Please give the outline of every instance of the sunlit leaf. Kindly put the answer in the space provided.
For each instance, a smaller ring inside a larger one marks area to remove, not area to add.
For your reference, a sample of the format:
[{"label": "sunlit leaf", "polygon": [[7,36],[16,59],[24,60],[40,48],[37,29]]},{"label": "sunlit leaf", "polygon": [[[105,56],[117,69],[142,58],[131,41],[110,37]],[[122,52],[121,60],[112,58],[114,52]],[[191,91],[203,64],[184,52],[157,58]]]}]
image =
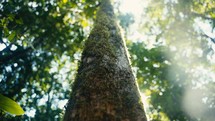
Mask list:
[{"label": "sunlit leaf", "polygon": [[83,19],[81,23],[83,27],[87,27],[89,25],[87,20]]},{"label": "sunlit leaf", "polygon": [[67,3],[68,0],[63,0],[63,3]]},{"label": "sunlit leaf", "polygon": [[18,104],[14,101],[9,98],[4,96],[0,94],[0,109],[1,109],[11,114],[18,115],[23,115],[24,114],[24,110],[18,105],[20,104]]}]

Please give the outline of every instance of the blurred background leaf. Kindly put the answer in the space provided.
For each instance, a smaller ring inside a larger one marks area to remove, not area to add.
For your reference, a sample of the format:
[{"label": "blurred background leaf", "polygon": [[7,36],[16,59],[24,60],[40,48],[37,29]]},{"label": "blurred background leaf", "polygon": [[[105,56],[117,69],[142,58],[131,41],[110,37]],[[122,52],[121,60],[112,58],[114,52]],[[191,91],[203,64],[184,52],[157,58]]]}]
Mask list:
[{"label": "blurred background leaf", "polygon": [[9,98],[6,97],[0,94],[0,109],[7,112],[11,114],[19,115],[23,115],[24,113],[23,109],[18,105],[20,104],[18,104],[14,101]]}]

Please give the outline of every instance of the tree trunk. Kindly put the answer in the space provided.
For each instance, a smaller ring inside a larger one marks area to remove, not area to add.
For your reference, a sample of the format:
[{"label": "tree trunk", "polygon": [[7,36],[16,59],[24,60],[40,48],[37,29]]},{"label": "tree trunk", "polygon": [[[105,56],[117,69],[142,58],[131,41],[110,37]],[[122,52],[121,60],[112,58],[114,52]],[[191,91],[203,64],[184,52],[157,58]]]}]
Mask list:
[{"label": "tree trunk", "polygon": [[116,23],[114,14],[113,9],[109,0],[103,0],[97,13],[97,17],[95,21],[94,27],[90,34],[89,38],[86,40],[85,47],[82,54],[82,57],[78,72],[76,79],[72,88],[72,93],[65,112],[64,121],[147,121],[137,84],[135,81],[135,78],[132,72],[125,45],[124,40],[122,39],[120,31]]}]

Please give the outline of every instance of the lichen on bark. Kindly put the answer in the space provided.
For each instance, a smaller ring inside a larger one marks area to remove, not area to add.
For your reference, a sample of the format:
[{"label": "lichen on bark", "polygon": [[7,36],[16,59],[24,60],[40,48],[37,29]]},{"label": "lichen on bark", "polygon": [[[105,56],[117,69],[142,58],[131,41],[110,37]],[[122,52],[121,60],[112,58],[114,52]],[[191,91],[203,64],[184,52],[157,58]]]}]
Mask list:
[{"label": "lichen on bark", "polygon": [[73,86],[71,96],[69,100],[64,118],[64,121],[146,121],[146,118],[143,106],[136,82],[132,72],[125,46],[119,29],[115,21],[114,12],[109,0],[103,0],[101,4],[100,8],[97,13],[97,17],[94,23],[94,27],[85,43],[85,47],[83,51],[80,65],[78,71],[78,73]]}]

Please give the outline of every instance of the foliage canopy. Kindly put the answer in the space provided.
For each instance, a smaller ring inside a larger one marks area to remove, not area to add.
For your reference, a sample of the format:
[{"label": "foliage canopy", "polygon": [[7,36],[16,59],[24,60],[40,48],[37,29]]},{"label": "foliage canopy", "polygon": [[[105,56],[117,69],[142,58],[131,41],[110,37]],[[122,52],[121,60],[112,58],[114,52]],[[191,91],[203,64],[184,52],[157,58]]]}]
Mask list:
[{"label": "foliage canopy", "polygon": [[[145,94],[147,105],[147,113],[150,120],[157,121],[167,121],[171,120],[189,121],[193,120],[210,121],[214,120],[215,107],[214,103],[215,99],[214,93],[215,77],[215,56],[214,52],[215,48],[215,28],[215,2],[211,0],[151,0],[143,7],[142,16],[137,21],[131,13],[124,13],[117,8],[120,3],[115,2],[116,14],[126,34],[128,48],[131,54],[132,63],[141,91]],[[8,119],[15,120],[60,120],[62,117],[65,103],[69,97],[70,91],[69,85],[73,82],[81,52],[86,38],[91,28],[93,19],[100,1],[82,0],[49,0],[51,1],[39,0],[34,1],[28,0],[2,0],[0,3],[0,93],[19,102],[27,114],[17,117],[6,114],[0,116],[0,120],[4,120]],[[139,34],[139,37],[134,37],[134,24],[139,24],[135,29]]]}]

